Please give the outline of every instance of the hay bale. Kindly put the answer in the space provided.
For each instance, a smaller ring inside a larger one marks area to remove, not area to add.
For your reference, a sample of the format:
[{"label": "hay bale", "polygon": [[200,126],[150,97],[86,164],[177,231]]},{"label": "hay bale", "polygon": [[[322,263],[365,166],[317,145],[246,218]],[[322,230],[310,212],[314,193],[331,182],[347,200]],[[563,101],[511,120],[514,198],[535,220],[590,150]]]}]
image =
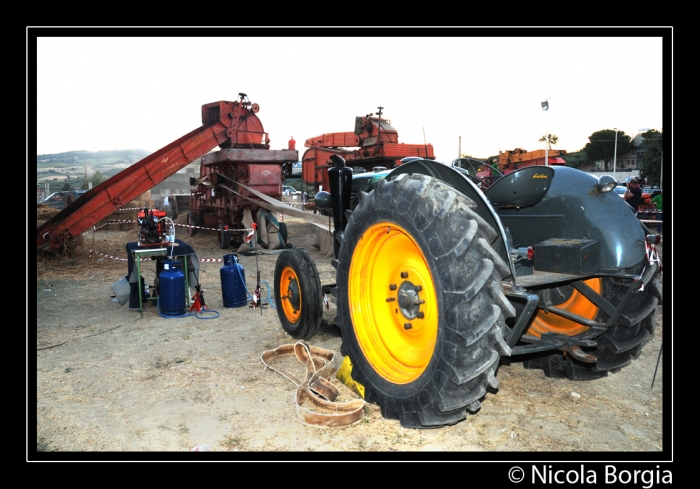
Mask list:
[{"label": "hay bale", "polygon": [[138,214],[138,209],[149,208],[154,208],[155,205],[150,189],[138,197],[127,204],[121,209],[114,212],[98,223],[98,227],[117,221],[134,221],[133,223],[123,222],[119,222],[119,224],[109,224],[110,229],[125,230],[136,229],[139,225],[135,222]]},{"label": "hay bale", "polygon": [[49,206],[46,204],[38,202],[37,205],[37,221],[42,220],[42,224],[47,221],[60,212],[60,210]]},{"label": "hay bale", "polygon": [[127,208],[139,207],[140,208],[146,207],[149,208],[153,208],[155,205],[150,189],[143,194],[138,197],[125,206]]}]

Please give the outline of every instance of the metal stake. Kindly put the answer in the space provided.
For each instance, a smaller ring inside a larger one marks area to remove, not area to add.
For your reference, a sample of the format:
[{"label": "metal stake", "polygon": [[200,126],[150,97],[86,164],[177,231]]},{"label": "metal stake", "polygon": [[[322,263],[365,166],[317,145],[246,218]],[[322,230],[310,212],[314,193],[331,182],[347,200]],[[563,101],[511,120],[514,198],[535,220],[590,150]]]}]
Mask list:
[{"label": "metal stake", "polygon": [[657,362],[654,374],[652,381],[651,388],[653,388],[654,383],[657,372],[660,359],[662,353],[663,343],[662,343],[660,348],[659,355],[657,359]]}]

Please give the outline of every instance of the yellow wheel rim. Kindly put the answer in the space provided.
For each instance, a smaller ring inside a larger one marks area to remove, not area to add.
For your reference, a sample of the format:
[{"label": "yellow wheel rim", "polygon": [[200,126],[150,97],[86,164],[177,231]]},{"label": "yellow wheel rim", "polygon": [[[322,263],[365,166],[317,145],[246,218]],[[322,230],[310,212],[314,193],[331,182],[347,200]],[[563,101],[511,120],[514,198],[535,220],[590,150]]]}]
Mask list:
[{"label": "yellow wheel rim", "polygon": [[[553,313],[546,313],[541,309],[537,314],[527,332],[529,334],[538,337],[545,333],[556,333],[570,336],[582,333],[590,328]],[[557,308],[562,309],[568,312],[579,315],[587,319],[594,319],[599,309],[575,288],[570,297],[560,304],[555,305]],[[583,281],[597,293],[600,294],[602,289],[602,279],[598,278]]]},{"label": "yellow wheel rim", "polygon": [[299,284],[298,276],[292,267],[287,266],[282,270],[279,287],[283,294],[281,302],[281,307],[285,316],[290,323],[294,324],[298,322],[301,314],[302,294]]},{"label": "yellow wheel rim", "polygon": [[405,229],[391,222],[379,222],[369,227],[361,237],[353,252],[348,279],[348,295],[353,326],[357,339],[365,357],[380,376],[393,383],[402,384],[414,381],[425,371],[433,355],[438,333],[438,309],[436,292],[430,268],[421,249]]}]

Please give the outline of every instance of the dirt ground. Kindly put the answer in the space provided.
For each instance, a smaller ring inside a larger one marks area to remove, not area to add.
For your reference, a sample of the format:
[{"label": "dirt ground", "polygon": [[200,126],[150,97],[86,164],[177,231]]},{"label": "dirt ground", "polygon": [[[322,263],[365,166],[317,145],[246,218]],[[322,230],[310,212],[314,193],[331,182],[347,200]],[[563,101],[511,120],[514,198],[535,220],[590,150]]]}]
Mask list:
[{"label": "dirt ground", "polygon": [[[283,331],[272,303],[261,309],[223,307],[219,260],[232,250],[219,249],[214,231],[201,230],[191,239],[184,227],[176,227],[176,236],[192,246],[200,259],[200,280],[207,305],[218,314],[164,319],[152,305],[140,313],[112,301],[112,285],[127,274],[125,243],[137,240],[137,230],[105,228],[84,233],[68,254],[53,256],[37,252],[36,297],[36,429],[34,433],[32,386],[33,355],[29,350],[28,456],[50,459],[61,454],[79,460],[88,453],[108,460],[141,451],[158,460],[169,452],[228,452],[228,460],[251,453],[263,459],[272,453],[287,452],[289,459],[305,459],[305,452],[334,452],[330,457],[342,460],[352,452],[439,452],[446,458],[469,459],[477,452],[574,452],[573,459],[587,452],[651,452],[661,456],[670,426],[664,424],[664,357],[660,352],[664,332],[661,306],[656,310],[657,334],[646,344],[640,357],[621,371],[598,380],[585,382],[546,378],[541,371],[524,369],[518,361],[503,362],[498,371],[499,391],[487,394],[480,411],[454,426],[425,430],[403,429],[398,422],[383,419],[377,406],[366,404],[363,420],[342,428],[321,428],[302,424],[295,419],[294,384],[262,364],[261,353],[295,341]],[[317,264],[322,285],[336,282],[330,259],[313,246],[316,226],[287,216],[289,242],[308,251]],[[264,302],[271,296],[277,253],[255,256],[240,256],[249,290],[254,290],[259,268]],[[331,323],[336,311],[331,299],[321,331],[308,343],[340,353],[340,330]],[[285,365],[301,378],[305,367],[294,360]],[[354,393],[334,379],[344,399],[358,398]],[[151,285],[156,274],[146,264],[141,273]],[[30,349],[33,330],[28,330]],[[35,454],[32,438],[36,434]]]}]

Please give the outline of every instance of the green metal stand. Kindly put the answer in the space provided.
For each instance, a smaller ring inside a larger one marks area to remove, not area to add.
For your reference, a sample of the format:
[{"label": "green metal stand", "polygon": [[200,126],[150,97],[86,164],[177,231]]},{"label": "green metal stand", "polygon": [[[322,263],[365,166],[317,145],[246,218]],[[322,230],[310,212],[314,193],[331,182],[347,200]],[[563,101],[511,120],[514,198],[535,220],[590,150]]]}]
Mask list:
[{"label": "green metal stand", "polygon": [[[143,311],[143,296],[141,292],[141,271],[140,267],[141,257],[155,256],[158,257],[164,257],[168,256],[167,252],[167,248],[155,248],[151,249],[133,250],[133,258],[137,274],[137,285],[139,293],[139,311]],[[173,258],[174,259],[178,259],[182,258],[185,277],[185,292],[188,310],[191,305],[191,302],[189,294],[189,273],[187,259],[187,255],[181,255]],[[146,300],[158,300],[152,297]]]}]

